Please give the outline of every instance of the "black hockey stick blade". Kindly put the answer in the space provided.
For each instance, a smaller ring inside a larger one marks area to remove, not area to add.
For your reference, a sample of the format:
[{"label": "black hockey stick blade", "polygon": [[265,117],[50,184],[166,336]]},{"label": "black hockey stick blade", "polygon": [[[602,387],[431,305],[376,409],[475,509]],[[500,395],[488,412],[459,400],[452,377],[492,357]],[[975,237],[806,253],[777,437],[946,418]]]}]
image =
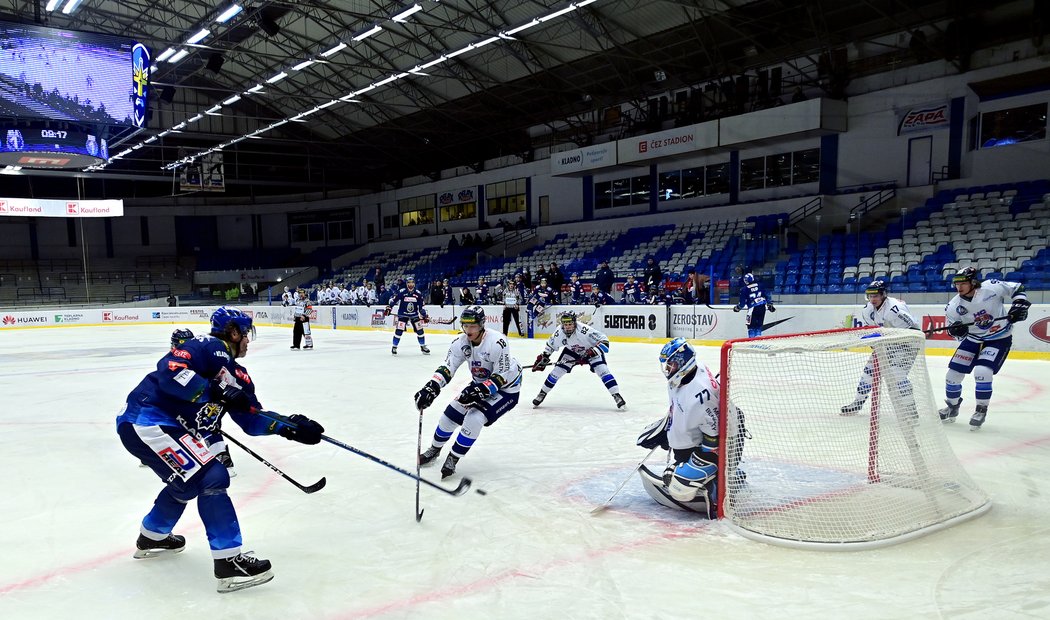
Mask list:
[{"label": "black hockey stick blade", "polygon": [[307,486],[303,485],[286,474],[280,469],[236,439],[220,429],[220,433],[229,441],[233,443],[283,478],[304,492],[310,494],[318,491],[324,488],[326,484],[326,478],[322,477],[319,481]]}]

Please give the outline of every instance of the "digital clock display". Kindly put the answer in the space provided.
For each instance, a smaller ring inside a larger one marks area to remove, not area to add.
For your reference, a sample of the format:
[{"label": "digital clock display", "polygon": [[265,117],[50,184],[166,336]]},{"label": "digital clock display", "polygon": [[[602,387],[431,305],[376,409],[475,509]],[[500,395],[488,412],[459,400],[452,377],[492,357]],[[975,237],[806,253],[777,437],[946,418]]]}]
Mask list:
[{"label": "digital clock display", "polygon": [[58,139],[63,140],[68,136],[68,131],[44,129],[40,131],[41,138]]}]

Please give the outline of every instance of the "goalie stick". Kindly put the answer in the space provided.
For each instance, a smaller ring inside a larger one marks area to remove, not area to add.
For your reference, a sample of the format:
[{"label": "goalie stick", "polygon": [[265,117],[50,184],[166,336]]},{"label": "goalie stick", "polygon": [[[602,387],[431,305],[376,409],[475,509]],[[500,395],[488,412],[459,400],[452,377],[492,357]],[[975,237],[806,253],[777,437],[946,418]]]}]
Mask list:
[{"label": "goalie stick", "polygon": [[627,484],[637,471],[654,452],[657,448],[653,447],[646,455],[631,471],[629,475],[623,480],[613,493],[604,503],[590,511],[590,515],[597,515],[607,510],[613,500]]},{"label": "goalie stick", "polygon": [[320,490],[325,487],[327,478],[323,477],[315,483],[308,486],[305,486],[293,479],[277,467],[233,437],[221,429],[219,431],[222,436],[239,447],[283,478],[301,490],[305,493],[310,494]]},{"label": "goalie stick", "polygon": [[[361,456],[410,478],[418,481],[442,492],[454,496],[460,496],[468,492],[472,483],[471,479],[464,477],[456,488],[449,489],[416,475],[411,472],[390,463],[369,453],[321,433],[320,438],[325,441]],[[267,419],[282,423],[292,428],[299,427],[287,417],[272,411],[259,410],[254,413]],[[484,491],[480,489],[474,489],[478,494],[485,495]]]}]

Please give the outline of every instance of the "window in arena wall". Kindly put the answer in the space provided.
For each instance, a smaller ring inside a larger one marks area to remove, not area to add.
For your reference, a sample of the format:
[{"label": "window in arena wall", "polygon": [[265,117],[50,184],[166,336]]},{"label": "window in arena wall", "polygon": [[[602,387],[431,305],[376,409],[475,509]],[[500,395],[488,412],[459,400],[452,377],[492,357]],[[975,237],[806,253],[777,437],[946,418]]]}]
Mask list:
[{"label": "window in arena wall", "polygon": [[682,171],[670,171],[668,172],[663,172],[659,174],[659,189],[658,200],[662,201],[682,199],[681,179]]},{"label": "window in arena wall", "polygon": [[980,124],[980,148],[988,148],[1032,141],[1042,140],[1046,139],[1047,111],[1047,103],[1031,105],[992,112],[983,113]]},{"label": "window in arena wall", "polygon": [[398,227],[398,219],[399,219],[397,215],[392,215],[388,216],[383,216],[382,221],[382,225],[383,229],[393,229]]},{"label": "window in arena wall", "polygon": [[290,225],[291,239],[292,243],[312,243],[325,241],[325,227],[323,223],[317,222],[313,223],[294,224]]},{"label": "window in arena wall", "polygon": [[782,153],[780,154],[766,156],[765,187],[780,187],[792,185],[792,153]]},{"label": "window in arena wall", "polygon": [[816,148],[793,152],[791,161],[792,171],[792,184],[798,184],[819,182],[820,154],[820,148]]},{"label": "window in arena wall", "polygon": [[729,167],[730,165],[727,161],[726,163],[709,165],[705,167],[705,194],[708,195],[729,193],[730,173]]},{"label": "window in arena wall", "polygon": [[435,216],[434,212],[436,203],[435,194],[428,194],[405,199],[398,200],[398,207],[400,214],[401,226],[406,227],[427,224],[433,224]]},{"label": "window in arena wall", "polygon": [[465,219],[476,218],[477,214],[477,205],[475,201],[468,203],[463,203],[445,206],[440,207],[439,213],[440,221],[445,222]]},{"label": "window in arena wall", "polygon": [[354,232],[355,224],[353,220],[340,220],[327,223],[329,241],[344,240],[354,240],[355,236]]},{"label": "window in arena wall", "polygon": [[614,179],[612,183],[613,207],[629,206],[631,203],[631,199],[630,178]]},{"label": "window in arena wall", "polygon": [[595,209],[611,208],[613,206],[612,199],[612,182],[610,181],[595,183],[594,187]]},{"label": "window in arena wall", "polygon": [[682,170],[682,198],[693,198],[705,195],[704,184],[704,167],[695,167]]},{"label": "window in arena wall", "polygon": [[643,176],[638,176],[630,178],[631,190],[631,205],[645,204],[649,204],[652,190],[652,183],[651,176],[647,174]]},{"label": "window in arena wall", "polygon": [[409,211],[401,213],[401,226],[405,227],[430,224],[434,223],[434,209],[422,209],[424,210]]},{"label": "window in arena wall", "polygon": [[764,188],[765,170],[765,157],[758,157],[754,158],[740,159],[740,174],[739,187],[740,191],[744,191],[760,189]]},{"label": "window in arena wall", "polygon": [[486,199],[486,208],[489,215],[512,213],[525,211],[526,201],[526,178],[521,178],[489,184],[485,185]]}]

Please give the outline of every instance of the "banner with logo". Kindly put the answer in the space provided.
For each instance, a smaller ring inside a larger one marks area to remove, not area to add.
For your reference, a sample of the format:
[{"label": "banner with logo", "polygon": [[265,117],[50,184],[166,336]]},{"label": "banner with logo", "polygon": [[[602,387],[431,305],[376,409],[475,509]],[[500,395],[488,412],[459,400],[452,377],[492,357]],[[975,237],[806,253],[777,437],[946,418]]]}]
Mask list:
[{"label": "banner with logo", "polygon": [[921,132],[937,129],[943,129],[949,127],[950,121],[950,106],[948,102],[940,102],[896,110],[898,135]]},{"label": "banner with logo", "polygon": [[606,168],[617,164],[617,152],[616,141],[552,154],[550,158],[551,166],[551,174],[556,176]]},{"label": "banner with logo", "polygon": [[123,200],[53,200],[10,198],[0,198],[0,216],[64,217],[75,218],[108,217],[118,217],[123,216]]},{"label": "banner with logo", "polygon": [[452,205],[472,203],[477,201],[477,187],[468,187],[463,189],[439,192],[437,195],[437,202],[438,206],[448,206]]},{"label": "banner with logo", "polygon": [[619,140],[617,144],[617,159],[620,164],[645,161],[672,155],[679,155],[717,146],[719,142],[718,121],[707,122]]}]

